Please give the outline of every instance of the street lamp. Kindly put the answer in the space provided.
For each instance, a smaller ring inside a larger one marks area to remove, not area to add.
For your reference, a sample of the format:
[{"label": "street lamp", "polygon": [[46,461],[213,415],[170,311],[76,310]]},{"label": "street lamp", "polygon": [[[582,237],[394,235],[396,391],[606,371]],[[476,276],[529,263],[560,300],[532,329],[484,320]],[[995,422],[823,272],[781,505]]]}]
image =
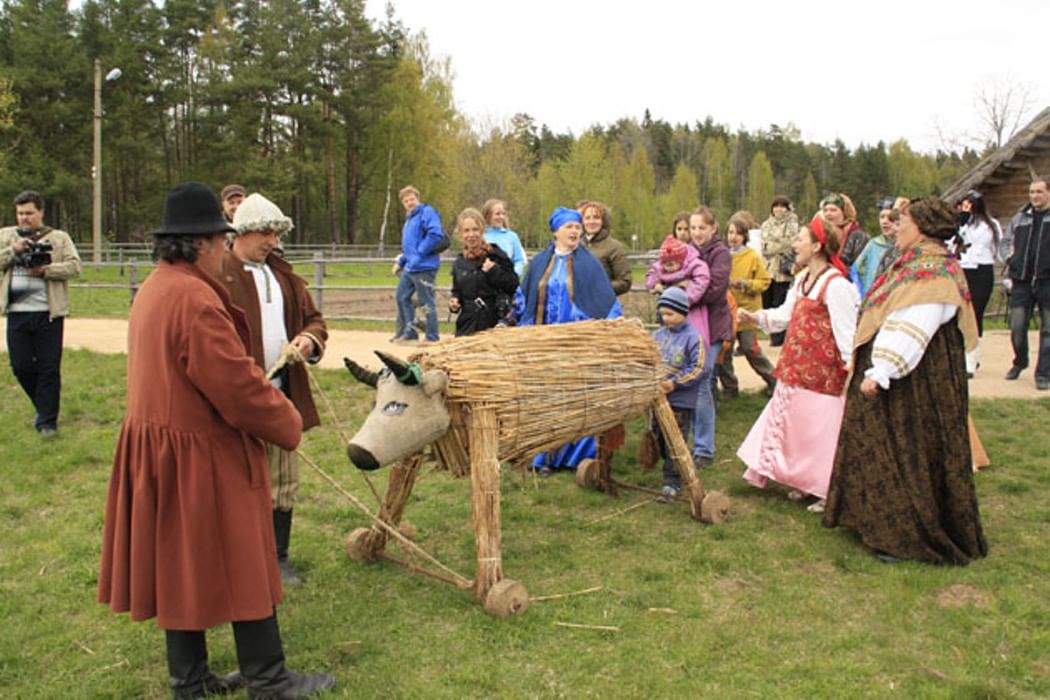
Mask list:
[{"label": "street lamp", "polygon": [[[93,158],[92,177],[93,185],[92,224],[93,256],[93,263],[97,265],[101,262],[102,219],[101,202],[101,121],[102,117],[101,98],[102,82],[100,60],[94,59],[94,103]],[[123,72],[118,68],[113,68],[105,76],[106,82],[118,79]]]}]

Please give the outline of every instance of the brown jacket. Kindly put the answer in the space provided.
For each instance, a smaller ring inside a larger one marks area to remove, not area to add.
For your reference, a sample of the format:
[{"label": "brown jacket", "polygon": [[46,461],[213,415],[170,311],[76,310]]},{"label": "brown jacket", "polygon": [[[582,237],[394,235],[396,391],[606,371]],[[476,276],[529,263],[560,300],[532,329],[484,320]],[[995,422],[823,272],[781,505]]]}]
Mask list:
[{"label": "brown jacket", "polygon": [[137,621],[155,617],[161,629],[201,630],[226,622],[268,618],[282,598],[272,522],[272,504],[264,440],[291,451],[300,441],[302,418],[285,396],[268,382],[248,353],[249,333],[243,312],[234,306],[223,286],[192,264],[161,262],[138,291],[129,318],[126,412],[115,454],[107,499],[97,600]]},{"label": "brown jacket", "polygon": [[624,246],[621,242],[611,237],[608,229],[604,229],[598,232],[589,242],[584,238],[585,244],[588,249],[601,263],[617,297],[629,291],[632,285],[632,276],[631,265]]},{"label": "brown jacket", "polygon": [[[309,358],[311,362],[317,362],[323,355],[328,334],[326,325],[321,313],[317,310],[304,280],[293,272],[292,266],[279,256],[271,254],[266,261],[281,287],[285,307],[284,318],[288,338],[292,339],[301,334],[312,339],[317,349],[316,358]],[[264,367],[264,355],[261,324],[261,315],[255,283],[252,275],[232,252],[226,251],[220,280],[228,290],[234,303],[245,311],[251,333],[251,354],[264,372],[269,368]],[[320,421],[312,396],[306,367],[300,363],[289,367],[287,376],[289,396],[303,418],[304,430],[317,426]]]}]

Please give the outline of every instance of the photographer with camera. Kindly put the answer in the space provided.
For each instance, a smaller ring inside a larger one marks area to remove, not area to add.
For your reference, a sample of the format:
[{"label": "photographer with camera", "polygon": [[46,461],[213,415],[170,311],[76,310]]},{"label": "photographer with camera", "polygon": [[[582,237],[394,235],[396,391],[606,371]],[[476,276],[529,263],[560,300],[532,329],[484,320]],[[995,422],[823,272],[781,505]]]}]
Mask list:
[{"label": "photographer with camera", "polygon": [[44,203],[41,194],[26,190],[15,197],[17,227],[0,228],[0,268],[3,274],[0,284],[0,313],[6,314],[6,340],[11,366],[14,374],[36,409],[35,428],[44,439],[56,437],[60,397],[60,371],[64,318],[69,313],[68,280],[79,276],[81,269],[79,254],[67,233],[43,225]]}]

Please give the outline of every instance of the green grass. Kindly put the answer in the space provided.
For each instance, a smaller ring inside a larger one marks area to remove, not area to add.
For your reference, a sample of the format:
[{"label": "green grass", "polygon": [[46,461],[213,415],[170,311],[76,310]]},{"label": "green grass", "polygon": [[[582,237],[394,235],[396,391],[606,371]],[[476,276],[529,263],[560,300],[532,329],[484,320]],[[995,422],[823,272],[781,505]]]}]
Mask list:
[{"label": "green grass", "polygon": [[[504,570],[536,596],[603,586],[596,594],[536,603],[524,615],[505,620],[488,617],[470,594],[388,563],[354,564],[342,553],[346,535],[367,519],[305,466],[291,554],[307,585],[288,592],[279,612],[290,667],[333,672],[341,684],[333,697],[406,698],[710,697],[721,698],[1039,698],[1050,696],[1050,602],[1048,591],[1050,523],[1050,446],[1041,434],[1050,422],[1050,401],[978,401],[971,409],[994,464],[976,478],[991,556],[964,568],[878,563],[848,531],[822,529],[817,518],[775,491],[761,492],[742,483],[734,451],[764,403],[758,395],[747,395],[721,406],[717,463],[702,475],[708,487],[724,489],[734,498],[732,518],[718,527],[690,521],[685,505],[648,505],[598,523],[591,522],[646,498],[630,491],[616,499],[578,488],[567,473],[537,483],[507,469],[502,486]],[[8,372],[1,376],[0,442],[6,445],[0,501],[0,620],[0,698],[168,698],[162,634],[153,623],[133,623],[94,602],[103,512],[112,454],[122,413],[124,358],[77,351],[65,355],[61,435],[54,443],[39,443],[30,426],[31,408]],[[405,514],[418,527],[422,546],[468,578],[474,569],[468,482],[427,470]],[[330,420],[307,436],[302,448],[363,501],[373,502],[361,475],[348,465]],[[372,402],[369,395],[340,371],[317,374],[349,431],[357,426]],[[614,466],[619,475],[656,486],[658,472],[641,473],[631,464],[641,426],[636,420]],[[213,668],[224,673],[236,664],[228,626],[208,634]],[[619,633],[575,630],[553,626],[556,621],[619,627]],[[382,489],[386,471],[371,477]]]}]

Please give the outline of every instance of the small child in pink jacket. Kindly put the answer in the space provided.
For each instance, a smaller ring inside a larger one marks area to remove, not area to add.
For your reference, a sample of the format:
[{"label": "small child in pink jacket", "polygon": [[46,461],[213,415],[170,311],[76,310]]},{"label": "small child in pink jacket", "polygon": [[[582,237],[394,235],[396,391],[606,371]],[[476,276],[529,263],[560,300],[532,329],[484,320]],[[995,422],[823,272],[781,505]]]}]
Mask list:
[{"label": "small child in pink jacket", "polygon": [[670,235],[662,242],[659,259],[653,263],[646,275],[646,289],[655,294],[659,294],[669,287],[678,286],[685,291],[690,305],[687,319],[700,335],[704,343],[708,343],[710,335],[709,331],[707,306],[699,304],[710,282],[709,266],[700,258],[696,249]]}]

